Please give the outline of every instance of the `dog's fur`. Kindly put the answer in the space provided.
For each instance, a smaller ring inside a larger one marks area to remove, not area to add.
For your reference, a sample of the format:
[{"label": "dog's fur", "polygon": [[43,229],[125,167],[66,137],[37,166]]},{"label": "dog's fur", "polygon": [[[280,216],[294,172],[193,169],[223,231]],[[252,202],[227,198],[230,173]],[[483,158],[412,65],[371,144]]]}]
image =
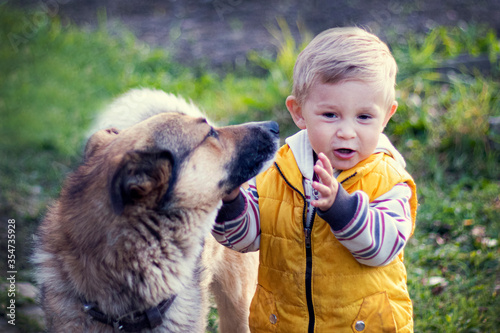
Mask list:
[{"label": "dog's fur", "polygon": [[111,318],[126,318],[154,307],[175,294],[175,299],[163,318],[162,326],[146,332],[205,332],[208,307],[208,289],[212,287],[220,317],[220,332],[243,332],[248,330],[248,306],[255,289],[258,259],[255,254],[241,254],[225,248],[215,242],[210,233],[222,197],[265,168],[276,152],[278,144],[277,125],[273,123],[257,123],[215,128],[208,124],[196,107],[175,96],[152,90],[134,90],[113,103],[101,122],[118,128],[98,130],[87,142],[83,163],[65,182],[59,199],[49,210],[39,229],[34,259],[37,269],[37,278],[42,291],[41,300],[49,332],[113,332],[113,327],[95,320],[83,310],[83,304],[90,304]]}]

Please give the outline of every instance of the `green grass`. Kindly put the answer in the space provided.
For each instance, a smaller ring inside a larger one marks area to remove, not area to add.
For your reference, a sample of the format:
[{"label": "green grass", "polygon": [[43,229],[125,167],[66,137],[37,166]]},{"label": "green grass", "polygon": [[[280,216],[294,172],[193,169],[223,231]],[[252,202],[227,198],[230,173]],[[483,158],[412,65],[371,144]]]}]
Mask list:
[{"label": "green grass", "polygon": [[[470,179],[459,182],[444,189],[436,185],[420,186],[420,208],[416,232],[405,250],[406,263],[408,270],[408,281],[410,293],[415,306],[415,332],[493,332],[500,322],[497,315],[500,304],[498,293],[500,289],[500,283],[498,255],[499,251],[498,238],[500,227],[500,205],[498,184]],[[433,285],[433,279],[440,278],[437,283]]]},{"label": "green grass", "polygon": [[[277,55],[265,55],[253,52],[247,56],[251,64],[261,68],[258,75],[241,68],[221,74],[201,66],[188,68],[173,62],[168,53],[145,45],[124,29],[107,30],[105,13],[100,13],[101,26],[94,30],[76,27],[37,11],[26,12],[13,9],[0,4],[0,234],[4,240],[7,219],[16,219],[16,262],[19,280],[31,281],[31,267],[28,259],[31,247],[31,236],[49,204],[58,194],[63,179],[79,162],[85,134],[98,111],[114,97],[133,87],[159,88],[191,99],[201,106],[214,121],[225,124],[272,119],[279,121],[284,137],[296,131],[283,103],[291,88],[292,68],[298,52],[311,38],[304,28],[301,44],[292,38],[285,23],[279,19],[279,28],[270,32],[282,41]],[[459,28],[438,27],[425,35],[400,36],[395,32],[388,32],[389,43],[399,65],[398,94],[399,108],[386,131],[408,162],[408,168],[417,181],[420,205],[416,231],[405,251],[410,293],[415,305],[415,332],[494,332],[500,323],[498,314],[500,283],[499,253],[500,213],[500,176],[499,159],[500,135],[489,126],[488,118],[500,116],[499,40],[492,30],[480,25]],[[455,64],[451,71],[450,65],[463,56],[472,58],[485,57],[490,61],[487,72]],[[0,270],[5,273],[6,251],[3,239],[0,246]],[[216,314],[213,310],[210,317],[211,331],[216,331]]]}]

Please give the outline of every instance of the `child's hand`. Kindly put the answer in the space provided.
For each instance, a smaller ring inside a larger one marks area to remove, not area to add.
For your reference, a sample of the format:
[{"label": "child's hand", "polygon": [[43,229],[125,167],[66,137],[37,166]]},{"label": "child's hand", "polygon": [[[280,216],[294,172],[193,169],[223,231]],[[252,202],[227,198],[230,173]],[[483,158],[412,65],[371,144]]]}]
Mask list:
[{"label": "child's hand", "polygon": [[320,182],[315,181],[312,183],[312,187],[319,192],[319,200],[312,200],[311,203],[313,206],[318,208],[323,211],[328,210],[333,204],[336,198],[337,193],[339,184],[333,176],[333,169],[329,160],[323,153],[319,153],[317,162],[314,167],[314,171],[319,178]]}]

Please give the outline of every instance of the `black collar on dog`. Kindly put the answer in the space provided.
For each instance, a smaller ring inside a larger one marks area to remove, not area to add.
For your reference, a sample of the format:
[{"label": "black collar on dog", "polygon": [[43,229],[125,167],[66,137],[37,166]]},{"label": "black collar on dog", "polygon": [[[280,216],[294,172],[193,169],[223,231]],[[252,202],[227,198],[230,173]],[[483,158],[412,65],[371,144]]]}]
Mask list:
[{"label": "black collar on dog", "polygon": [[172,304],[176,296],[175,295],[163,301],[155,307],[150,308],[142,312],[137,312],[132,315],[128,315],[118,318],[111,317],[99,311],[96,304],[82,300],[83,306],[83,311],[99,322],[112,326],[116,331],[129,332],[139,332],[144,329],[152,329],[160,326],[163,322],[163,316]]}]

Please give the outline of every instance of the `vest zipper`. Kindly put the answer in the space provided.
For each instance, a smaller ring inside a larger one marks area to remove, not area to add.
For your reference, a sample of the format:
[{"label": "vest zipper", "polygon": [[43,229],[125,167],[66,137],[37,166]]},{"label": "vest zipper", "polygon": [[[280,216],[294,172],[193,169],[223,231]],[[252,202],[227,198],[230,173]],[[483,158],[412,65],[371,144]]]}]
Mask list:
[{"label": "vest zipper", "polygon": [[[313,224],[316,212],[316,208],[314,208],[311,217],[310,223],[304,229],[305,234],[306,256],[306,274],[305,278],[306,294],[307,306],[308,304],[309,320],[308,333],[313,333],[315,324],[315,317],[312,296],[312,258],[311,237]],[[304,217],[304,224],[307,223]],[[307,206],[307,202],[305,202],[306,208]]]},{"label": "vest zipper", "polygon": [[276,161],[274,164],[280,174],[287,184],[289,186],[301,196],[304,202],[303,215],[303,223],[305,239],[306,257],[306,272],[305,277],[306,299],[308,308],[309,318],[308,333],[313,333],[315,324],[315,317],[313,304],[312,297],[312,258],[311,237],[313,224],[316,211],[316,208],[313,210],[310,223],[308,223],[307,218],[307,201],[304,194],[299,190],[292,185],[286,178],[279,167]]},{"label": "vest zipper", "polygon": [[306,249],[310,248],[311,246],[311,228],[306,227],[305,229],[304,227],[305,241]]}]

